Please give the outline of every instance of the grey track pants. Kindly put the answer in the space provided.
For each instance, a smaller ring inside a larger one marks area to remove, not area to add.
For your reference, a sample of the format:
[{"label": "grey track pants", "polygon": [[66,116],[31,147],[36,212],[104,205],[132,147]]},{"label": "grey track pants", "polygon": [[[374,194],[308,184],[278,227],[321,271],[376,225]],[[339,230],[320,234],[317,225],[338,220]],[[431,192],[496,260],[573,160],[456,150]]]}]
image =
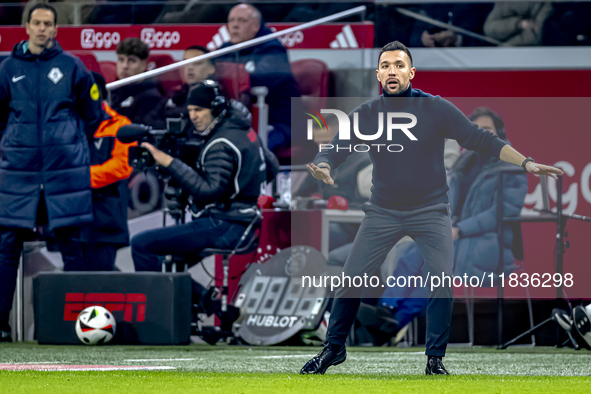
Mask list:
[{"label": "grey track pants", "polygon": [[[422,255],[425,265],[422,272],[440,276],[453,274],[453,244],[448,204],[439,204],[411,211],[402,211],[386,209],[367,202],[363,209],[366,215],[362,222],[343,270],[345,275],[350,277],[368,275],[373,275],[379,268],[394,245],[402,238],[407,235],[414,239]],[[427,308],[426,356],[444,356],[448,342],[453,300],[453,292],[452,287],[436,287],[431,295]],[[329,322],[327,341],[337,345],[344,344],[356,317],[363,289],[351,287],[341,287],[336,290],[335,300]]]}]

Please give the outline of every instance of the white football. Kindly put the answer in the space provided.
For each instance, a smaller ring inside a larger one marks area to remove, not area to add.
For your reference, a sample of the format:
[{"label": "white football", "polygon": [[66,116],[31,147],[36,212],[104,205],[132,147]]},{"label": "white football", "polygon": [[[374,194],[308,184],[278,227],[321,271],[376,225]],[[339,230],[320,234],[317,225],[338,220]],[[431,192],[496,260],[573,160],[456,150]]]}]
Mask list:
[{"label": "white football", "polygon": [[79,313],[75,327],[76,333],[81,342],[87,345],[100,345],[105,344],[112,340],[115,334],[116,322],[111,312],[100,306],[90,306]]}]

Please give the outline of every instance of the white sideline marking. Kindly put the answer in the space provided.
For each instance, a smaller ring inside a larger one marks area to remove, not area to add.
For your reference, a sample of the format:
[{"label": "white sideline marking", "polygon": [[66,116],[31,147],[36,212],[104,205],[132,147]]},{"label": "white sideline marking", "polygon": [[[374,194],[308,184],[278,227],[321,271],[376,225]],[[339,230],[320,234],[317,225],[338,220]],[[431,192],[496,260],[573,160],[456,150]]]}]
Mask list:
[{"label": "white sideline marking", "polygon": [[109,371],[132,370],[164,370],[177,369],[169,366],[119,366],[115,365],[111,366],[107,365],[75,365],[53,364],[47,364],[43,365],[30,363],[11,363],[7,364],[0,364],[0,370],[9,370],[13,371],[28,370],[55,371]]},{"label": "white sideline marking", "polygon": [[161,361],[184,361],[197,360],[200,358],[176,358],[174,359],[127,359],[123,361],[126,362],[142,362]]}]

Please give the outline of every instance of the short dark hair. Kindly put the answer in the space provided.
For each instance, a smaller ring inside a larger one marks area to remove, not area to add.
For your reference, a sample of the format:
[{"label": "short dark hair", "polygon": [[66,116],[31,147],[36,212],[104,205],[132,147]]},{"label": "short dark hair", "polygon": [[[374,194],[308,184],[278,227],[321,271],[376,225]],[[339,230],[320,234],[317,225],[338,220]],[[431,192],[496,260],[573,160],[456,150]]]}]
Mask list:
[{"label": "short dark hair", "polygon": [[473,121],[480,117],[485,116],[489,116],[493,121],[498,136],[502,139],[506,139],[506,133],[504,129],[504,122],[499,114],[498,114],[488,107],[482,106],[474,109],[468,118]]},{"label": "short dark hair", "polygon": [[378,69],[381,56],[384,52],[391,51],[395,51],[399,50],[405,52],[408,56],[410,60],[410,66],[413,67],[413,61],[412,56],[409,50],[405,45],[398,41],[394,41],[387,44],[382,48],[378,57]]},{"label": "short dark hair", "polygon": [[35,10],[42,9],[48,10],[52,12],[54,16],[54,25],[57,25],[57,13],[54,7],[53,8],[50,4],[44,3],[38,3],[33,6],[29,12],[27,23],[30,23],[32,15],[32,14]]},{"label": "short dark hair", "polygon": [[131,37],[123,40],[117,45],[116,52],[118,55],[135,56],[142,60],[146,60],[149,55],[149,49],[148,45],[136,37]]},{"label": "short dark hair", "polygon": [[205,54],[211,52],[206,47],[199,45],[192,45],[188,47],[183,51],[194,50],[199,50],[203,52]]}]

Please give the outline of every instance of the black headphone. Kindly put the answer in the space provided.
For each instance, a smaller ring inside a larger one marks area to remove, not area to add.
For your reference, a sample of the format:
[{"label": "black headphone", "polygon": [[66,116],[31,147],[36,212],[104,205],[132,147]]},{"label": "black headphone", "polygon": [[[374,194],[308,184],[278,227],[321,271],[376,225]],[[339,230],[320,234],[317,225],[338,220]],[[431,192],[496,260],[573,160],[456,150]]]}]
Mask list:
[{"label": "black headphone", "polygon": [[215,81],[210,79],[203,81],[204,85],[213,89],[215,97],[211,103],[211,107],[212,115],[217,118],[219,116],[223,114],[224,110],[228,109],[226,98],[221,94],[219,83]]}]

